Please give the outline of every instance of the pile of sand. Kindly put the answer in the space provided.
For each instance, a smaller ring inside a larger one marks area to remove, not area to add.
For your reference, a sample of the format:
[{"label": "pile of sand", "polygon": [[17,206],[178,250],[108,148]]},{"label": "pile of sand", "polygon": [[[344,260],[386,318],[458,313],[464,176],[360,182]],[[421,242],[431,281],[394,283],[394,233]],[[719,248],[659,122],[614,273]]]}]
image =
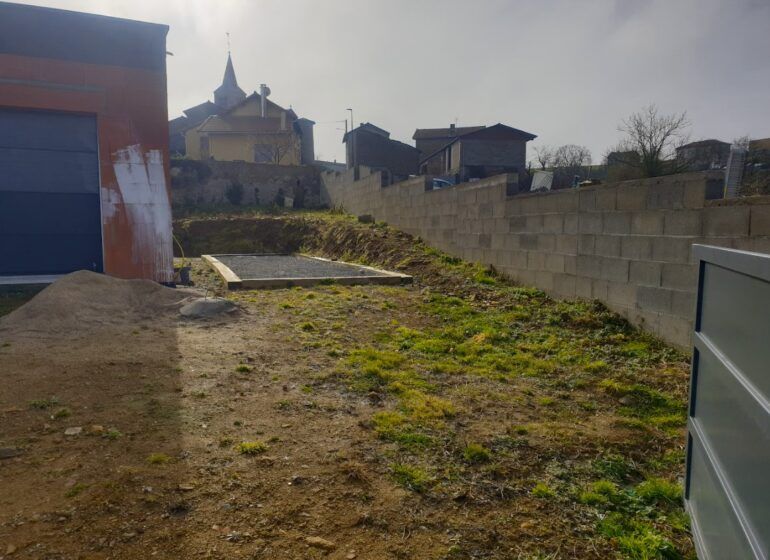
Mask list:
[{"label": "pile of sand", "polygon": [[88,271],[78,271],[61,278],[36,295],[33,299],[0,320],[0,331],[55,333],[60,335],[75,334],[108,326],[125,326],[166,316],[178,316],[178,309],[197,294],[191,291],[168,288],[149,280],[124,280]]}]

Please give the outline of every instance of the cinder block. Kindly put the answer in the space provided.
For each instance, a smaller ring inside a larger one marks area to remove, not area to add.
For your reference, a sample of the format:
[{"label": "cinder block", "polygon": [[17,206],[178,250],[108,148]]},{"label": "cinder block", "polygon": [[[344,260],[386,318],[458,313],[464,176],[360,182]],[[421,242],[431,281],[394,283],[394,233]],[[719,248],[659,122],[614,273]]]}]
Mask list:
[{"label": "cinder block", "polygon": [[601,257],[590,255],[578,255],[576,259],[576,272],[578,276],[589,278],[601,278]]},{"label": "cinder block", "polygon": [[603,226],[602,230],[604,233],[617,234],[628,234],[631,230],[631,214],[627,212],[610,212],[603,214]]},{"label": "cinder block", "polygon": [[652,245],[651,238],[647,236],[621,236],[620,256],[624,258],[639,260],[649,260],[652,256]]},{"label": "cinder block", "polygon": [[591,255],[595,254],[595,243],[596,235],[588,235],[582,234],[578,236],[578,255]]},{"label": "cinder block", "polygon": [[695,312],[696,293],[691,291],[683,291],[677,290],[672,293],[672,303],[671,310],[673,314],[686,319],[694,318]]},{"label": "cinder block", "polygon": [[756,205],[751,207],[750,214],[750,234],[752,237],[759,236],[770,236],[770,205]]},{"label": "cinder block", "polygon": [[560,253],[573,255],[577,254],[578,242],[578,235],[557,235],[555,238],[555,250]]},{"label": "cinder block", "polygon": [[555,251],[555,241],[556,235],[552,234],[538,234],[538,244],[537,246],[538,250],[551,252]]},{"label": "cinder block", "polygon": [[643,310],[636,308],[631,308],[627,316],[628,320],[633,324],[649,332],[657,334],[659,333],[660,318],[661,314],[656,312]]},{"label": "cinder block", "polygon": [[538,234],[528,234],[521,234],[519,237],[519,244],[522,249],[532,250],[536,250],[538,247]]},{"label": "cinder block", "polygon": [[620,257],[621,236],[617,235],[599,235],[595,237],[595,247],[594,251],[596,255],[611,257]]},{"label": "cinder block", "polygon": [[525,227],[527,233],[538,233],[543,231],[543,216],[539,214],[535,215],[529,215],[525,216]]},{"label": "cinder block", "polygon": [[564,215],[559,213],[555,213],[551,214],[547,214],[543,216],[542,227],[542,231],[548,233],[562,233],[564,224]]},{"label": "cinder block", "polygon": [[629,281],[634,284],[653,287],[657,287],[661,286],[662,270],[663,263],[640,261],[630,261]]},{"label": "cinder block", "polygon": [[530,270],[545,270],[545,263],[546,253],[539,252],[535,251],[532,251],[527,253],[527,268]]},{"label": "cinder block", "polygon": [[637,304],[640,309],[648,311],[652,311],[666,313],[670,313],[672,304],[672,290],[645,286],[639,286],[637,289]]},{"label": "cinder block", "polygon": [[540,289],[547,292],[553,292],[553,273],[546,271],[535,271],[535,286]]},{"label": "cinder block", "polygon": [[645,235],[661,235],[664,230],[664,214],[660,211],[652,211],[644,210],[632,213],[631,224],[631,233]]},{"label": "cinder block", "polygon": [[702,232],[702,211],[698,210],[681,210],[677,211],[666,211],[664,215],[664,235],[692,235],[699,236]]},{"label": "cinder block", "polygon": [[605,303],[608,303],[608,281],[601,279],[592,279],[591,286],[591,295],[592,299],[596,299],[600,300]]},{"label": "cinder block", "polygon": [[528,256],[527,251],[519,250],[515,250],[513,251],[508,251],[504,258],[504,262],[513,267],[517,269],[526,269],[528,260]]},{"label": "cinder block", "polygon": [[647,205],[647,209],[678,209],[683,208],[684,187],[682,183],[668,178],[663,178],[659,183],[648,186]]},{"label": "cinder block", "polygon": [[692,237],[652,237],[652,259],[656,261],[684,263],[690,262],[691,256],[691,245],[696,238]]},{"label": "cinder block", "polygon": [[576,276],[575,287],[575,293],[576,297],[588,299],[592,299],[592,280],[589,278],[578,276]]},{"label": "cinder block", "polygon": [[642,210],[646,208],[647,192],[647,186],[637,182],[627,183],[617,187],[617,193],[616,206],[617,210]]},{"label": "cinder block", "polygon": [[577,273],[576,268],[577,256],[573,255],[564,255],[564,272],[570,274],[574,275]]},{"label": "cinder block", "polygon": [[697,290],[698,268],[696,264],[685,264],[663,263],[662,267],[661,286],[676,289],[694,292]]},{"label": "cinder block", "polygon": [[479,247],[484,248],[491,248],[491,234],[485,233],[483,234],[479,234],[478,241]]},{"label": "cinder block", "polygon": [[717,206],[704,208],[703,223],[703,235],[708,236],[721,237],[719,236],[732,237],[746,236],[749,234],[750,212],[751,208],[748,206]]},{"label": "cinder block", "polygon": [[668,342],[683,349],[690,349],[692,345],[692,341],[693,321],[671,315],[661,314],[659,320],[658,327],[656,331],[659,336]]},{"label": "cinder block", "polygon": [[636,291],[637,287],[635,285],[621,282],[608,282],[607,287],[607,300],[612,303],[619,304],[628,307],[633,307],[636,303]]},{"label": "cinder block", "polygon": [[596,189],[585,190],[581,189],[578,192],[578,208],[580,212],[589,212],[597,210],[596,203]]},{"label": "cinder block", "polygon": [[553,279],[553,289],[554,293],[563,298],[574,298],[576,295],[576,276],[569,274],[554,274]]},{"label": "cinder block", "polygon": [[601,278],[611,281],[627,283],[629,279],[629,261],[625,259],[615,258],[609,258],[601,257]]},{"label": "cinder block", "polygon": [[573,234],[578,232],[578,213],[568,213],[564,215],[564,222],[563,229],[564,233]]},{"label": "cinder block", "polygon": [[509,218],[509,231],[513,233],[526,232],[526,216],[522,215],[518,215]]},{"label": "cinder block", "polygon": [[546,253],[544,261],[544,269],[556,273],[564,273],[564,255],[559,254],[555,253]]},{"label": "cinder block", "polygon": [[683,205],[686,208],[698,209],[704,207],[706,196],[706,183],[703,179],[699,179],[696,181],[688,181],[684,184]]},{"label": "cinder block", "polygon": [[596,189],[596,209],[600,211],[616,211],[617,187],[601,187]]},{"label": "cinder block", "polygon": [[580,213],[578,216],[578,233],[597,234],[602,232],[602,214],[598,213]]}]

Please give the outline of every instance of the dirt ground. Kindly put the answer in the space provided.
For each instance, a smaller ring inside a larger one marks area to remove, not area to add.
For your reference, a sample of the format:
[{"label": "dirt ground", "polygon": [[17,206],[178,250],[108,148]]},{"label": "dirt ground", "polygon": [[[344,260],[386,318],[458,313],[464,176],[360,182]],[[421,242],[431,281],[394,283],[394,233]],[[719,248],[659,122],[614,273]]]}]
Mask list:
[{"label": "dirt ground", "polygon": [[[340,286],[244,292],[228,295],[239,307],[238,313],[211,320],[181,319],[177,311],[184,293],[150,291],[113,301],[106,297],[53,313],[10,314],[0,326],[0,468],[0,558],[72,559],[203,558],[451,559],[456,558],[692,558],[692,547],[677,492],[681,469],[687,366],[682,356],[619,322],[611,329],[595,317],[613,317],[600,309],[562,308],[536,292],[514,290],[473,268],[454,273],[464,284],[426,279],[408,287]],[[544,347],[550,323],[535,323],[536,309],[546,309],[574,333],[575,354]],[[222,293],[216,277],[195,260],[193,277],[198,287]],[[460,345],[434,349],[456,335],[482,348],[468,360]],[[503,364],[495,345],[517,344],[523,349],[515,362]],[[450,327],[471,320],[485,322],[456,334]],[[129,306],[139,311],[122,314],[114,312]]]}]

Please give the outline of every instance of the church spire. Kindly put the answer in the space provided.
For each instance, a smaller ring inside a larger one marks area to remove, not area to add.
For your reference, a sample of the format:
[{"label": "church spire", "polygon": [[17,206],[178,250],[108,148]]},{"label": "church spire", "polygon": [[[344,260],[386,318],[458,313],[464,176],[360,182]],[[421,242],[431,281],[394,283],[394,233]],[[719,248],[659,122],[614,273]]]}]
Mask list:
[{"label": "church spire", "polygon": [[[230,108],[246,98],[246,94],[238,85],[231,56],[229,49],[225,71],[222,83],[214,92],[214,100],[215,104],[226,109]],[[229,46],[229,33],[228,35],[228,48]]]}]

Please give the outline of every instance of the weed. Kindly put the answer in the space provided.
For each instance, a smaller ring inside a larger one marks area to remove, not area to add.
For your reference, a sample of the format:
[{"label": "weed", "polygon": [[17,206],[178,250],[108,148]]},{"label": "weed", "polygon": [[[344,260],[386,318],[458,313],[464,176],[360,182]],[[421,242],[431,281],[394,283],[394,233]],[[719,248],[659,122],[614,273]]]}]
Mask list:
[{"label": "weed", "polygon": [[488,462],[491,458],[492,454],[490,450],[479,444],[473,443],[467,445],[463,451],[463,457],[466,462],[473,464]]},{"label": "weed", "polygon": [[151,453],[146,459],[147,463],[154,465],[163,465],[168,463],[172,461],[172,458],[168,455],[164,453]]},{"label": "weed", "polygon": [[[310,332],[316,330],[316,327],[314,323],[309,321],[307,321],[300,324],[299,327],[302,331],[306,332]],[[307,295],[311,295],[313,294],[309,294]]]},{"label": "weed", "polygon": [[69,408],[64,407],[57,410],[52,416],[53,419],[61,419],[69,417],[72,414]]},{"label": "weed", "polygon": [[43,410],[50,408],[59,404],[58,398],[54,397],[33,400],[29,402],[29,407],[34,409]]},{"label": "weed", "polygon": [[660,478],[652,478],[642,482],[636,486],[635,492],[639,499],[648,504],[673,503],[677,503],[681,501],[682,491],[679,485]]},{"label": "weed", "polygon": [[396,463],[391,466],[392,476],[395,482],[404,487],[419,493],[426,491],[433,480],[426,471],[421,468],[411,465]]},{"label": "weed", "polygon": [[543,499],[550,499],[555,497],[556,495],[555,491],[546,484],[542,482],[535,485],[531,491],[532,496]]},{"label": "weed", "polygon": [[88,485],[83,483],[76,483],[65,492],[65,498],[72,498],[78,495],[88,488]]},{"label": "weed", "polygon": [[239,453],[245,455],[255,455],[263,453],[268,450],[268,445],[261,441],[252,441],[250,442],[241,442],[235,446],[235,450]]},{"label": "weed", "polygon": [[254,367],[244,364],[238,364],[240,365],[236,366],[235,371],[241,373],[247,373],[252,371]]},{"label": "weed", "polygon": [[113,441],[119,439],[123,434],[118,430],[114,428],[111,428],[106,431],[103,436],[105,438]]}]

